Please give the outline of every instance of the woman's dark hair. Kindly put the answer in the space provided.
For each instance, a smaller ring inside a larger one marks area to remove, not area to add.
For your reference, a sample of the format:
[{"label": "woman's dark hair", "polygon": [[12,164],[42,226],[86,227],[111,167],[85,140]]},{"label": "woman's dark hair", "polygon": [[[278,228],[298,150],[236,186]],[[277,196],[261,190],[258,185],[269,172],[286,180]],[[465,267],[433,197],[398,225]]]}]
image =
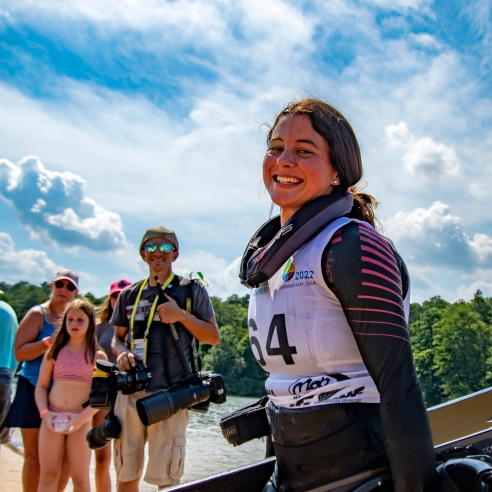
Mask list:
[{"label": "woman's dark hair", "polygon": [[277,116],[267,136],[267,144],[270,140],[274,129],[281,117],[288,114],[308,116],[315,131],[323,137],[329,146],[329,156],[331,163],[338,173],[340,184],[334,187],[334,191],[350,192],[354,198],[354,205],[349,216],[369,223],[375,227],[375,217],[374,210],[378,204],[377,200],[369,194],[361,193],[357,185],[362,177],[362,161],[359,146],[354,132],[350,124],[340,112],[328,103],[314,98],[303,98],[303,99],[289,103]]},{"label": "woman's dark hair", "polygon": [[61,328],[57,332],[52,345],[47,352],[47,357],[56,360],[57,357],[61,349],[67,344],[70,339],[66,326],[66,322],[68,314],[72,309],[81,309],[87,316],[89,320],[89,325],[86,334],[86,343],[85,358],[88,363],[94,361],[95,355],[98,348],[96,337],[96,317],[94,308],[90,302],[84,298],[77,298],[69,303],[66,308],[63,319]]}]

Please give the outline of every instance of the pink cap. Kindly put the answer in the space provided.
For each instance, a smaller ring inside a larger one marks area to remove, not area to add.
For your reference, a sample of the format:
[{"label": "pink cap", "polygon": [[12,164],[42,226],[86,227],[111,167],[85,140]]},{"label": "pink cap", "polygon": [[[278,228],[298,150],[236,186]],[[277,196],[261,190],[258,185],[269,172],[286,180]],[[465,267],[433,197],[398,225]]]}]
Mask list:
[{"label": "pink cap", "polygon": [[120,292],[126,287],[133,284],[129,281],[124,279],[121,279],[116,281],[111,284],[110,289],[109,295],[111,295],[116,292]]}]

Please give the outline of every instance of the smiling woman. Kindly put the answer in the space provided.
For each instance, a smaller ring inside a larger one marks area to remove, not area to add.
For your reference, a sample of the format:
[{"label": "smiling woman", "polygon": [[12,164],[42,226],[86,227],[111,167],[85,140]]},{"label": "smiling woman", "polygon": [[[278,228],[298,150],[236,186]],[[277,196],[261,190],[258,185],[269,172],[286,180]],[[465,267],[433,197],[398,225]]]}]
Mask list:
[{"label": "smiling woman", "polygon": [[[263,163],[263,179],[272,201],[280,207],[280,216],[270,220],[253,236],[243,258],[241,276],[244,284],[254,289],[250,298],[248,318],[251,348],[258,362],[269,375],[265,385],[270,400],[267,407],[276,459],[275,472],[263,492],[310,490],[350,475],[386,465],[390,466],[396,492],[433,491],[435,471],[433,448],[427,415],[415,372],[407,326],[409,302],[409,281],[405,264],[391,243],[375,231],[374,209],[377,203],[373,197],[357,191],[357,185],[362,176],[362,163],[358,144],[351,126],[340,112],[323,101],[307,98],[289,105],[278,115],[268,135],[268,146]],[[275,273],[257,268],[280,254],[287,259]]]}]

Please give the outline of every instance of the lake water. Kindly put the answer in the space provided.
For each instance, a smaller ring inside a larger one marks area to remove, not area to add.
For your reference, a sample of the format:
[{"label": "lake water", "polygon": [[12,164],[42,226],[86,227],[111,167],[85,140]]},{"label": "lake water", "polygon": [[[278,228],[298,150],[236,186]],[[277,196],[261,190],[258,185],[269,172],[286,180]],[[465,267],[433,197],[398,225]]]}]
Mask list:
[{"label": "lake water", "polygon": [[[257,400],[253,398],[227,396],[227,402],[221,405],[211,404],[206,414],[201,414],[194,412],[190,412],[190,420],[187,432],[187,439],[185,469],[182,483],[262,460],[265,453],[265,441],[257,439],[234,448],[223,438],[219,424],[221,417],[237,409],[252,403]],[[12,444],[22,448],[22,440],[19,430],[15,429],[12,438]],[[148,492],[155,491],[156,487],[141,481],[140,492]],[[116,490],[114,468],[110,467],[113,480],[113,490]],[[91,464],[91,476],[94,476],[94,457]],[[91,490],[95,490],[94,483]],[[66,489],[71,491],[71,487]]]}]

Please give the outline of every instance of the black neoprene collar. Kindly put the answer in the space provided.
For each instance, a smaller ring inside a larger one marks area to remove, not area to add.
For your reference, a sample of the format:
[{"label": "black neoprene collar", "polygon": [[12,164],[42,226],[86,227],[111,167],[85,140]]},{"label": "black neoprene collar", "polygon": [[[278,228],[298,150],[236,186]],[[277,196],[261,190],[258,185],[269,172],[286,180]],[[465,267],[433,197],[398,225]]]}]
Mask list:
[{"label": "black neoprene collar", "polygon": [[353,197],[349,192],[324,195],[313,200],[296,212],[281,228],[280,223],[280,216],[276,216],[264,223],[251,238],[242,258],[239,276],[242,284],[249,288],[257,287],[271,278],[292,255],[304,244],[313,238],[329,224],[338,218],[347,214],[352,210],[353,202]]}]

